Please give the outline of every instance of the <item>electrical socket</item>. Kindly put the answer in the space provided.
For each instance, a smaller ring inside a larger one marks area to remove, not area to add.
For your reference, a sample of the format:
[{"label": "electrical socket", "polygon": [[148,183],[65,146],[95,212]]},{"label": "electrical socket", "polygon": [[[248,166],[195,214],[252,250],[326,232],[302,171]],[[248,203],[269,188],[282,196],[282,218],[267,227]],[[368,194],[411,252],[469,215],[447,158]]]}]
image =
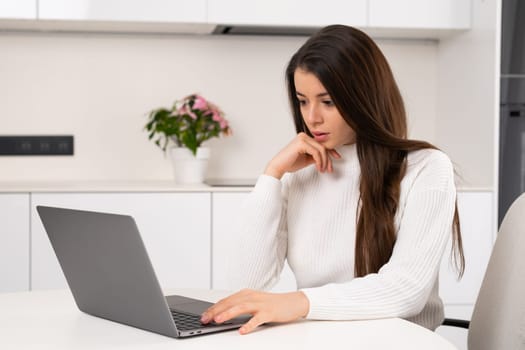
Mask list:
[{"label": "electrical socket", "polygon": [[71,135],[10,135],[8,136],[0,136],[0,156],[38,156],[61,155],[74,155],[74,137]]}]

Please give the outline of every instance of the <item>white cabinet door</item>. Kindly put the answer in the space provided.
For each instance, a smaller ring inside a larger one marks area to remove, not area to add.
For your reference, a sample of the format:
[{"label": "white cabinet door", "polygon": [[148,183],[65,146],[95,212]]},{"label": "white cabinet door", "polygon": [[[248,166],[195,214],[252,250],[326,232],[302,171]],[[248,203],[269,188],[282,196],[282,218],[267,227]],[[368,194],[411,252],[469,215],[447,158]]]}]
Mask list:
[{"label": "white cabinet door", "polygon": [[6,292],[25,291],[29,290],[29,194],[25,193],[11,194],[4,193],[0,195],[0,292]]},{"label": "white cabinet door", "polygon": [[[229,257],[233,246],[237,246],[235,243],[235,232],[231,229],[235,221],[239,219],[239,215],[242,215],[239,210],[248,193],[239,192],[231,193],[219,193],[217,192],[212,194],[212,257],[212,288],[226,290],[230,288],[230,283],[228,283],[229,269]],[[297,290],[295,278],[288,264],[285,264],[280,280],[276,286],[271,290],[275,291],[292,291]]]},{"label": "white cabinet door", "polygon": [[160,22],[181,22],[206,23],[206,0],[179,0],[175,1],[171,0],[39,0],[39,19],[60,20],[112,21]]},{"label": "white cabinet door", "polygon": [[450,244],[443,259],[440,274],[440,293],[446,306],[451,308],[466,307],[472,308],[476,300],[484,275],[492,249],[493,243],[493,194],[490,192],[460,192],[458,195],[458,206],[466,266],[465,272],[463,278],[457,282],[456,274],[452,267],[449,255],[450,249]]},{"label": "white cabinet door", "polygon": [[67,285],[36,210],[36,205],[45,205],[132,215],[135,219],[162,288],[210,288],[210,193],[69,193],[55,194],[33,194],[31,203],[32,241],[32,289],[43,289],[65,288]]},{"label": "white cabinet door", "polygon": [[0,19],[37,19],[37,0],[0,0]]},{"label": "white cabinet door", "polygon": [[471,14],[471,0],[369,0],[369,17],[368,26],[375,28],[402,28],[443,29],[466,29],[470,28]]},{"label": "white cabinet door", "polygon": [[310,0],[255,0],[251,1],[239,0],[208,0],[208,22],[220,24],[256,25],[295,26],[322,26],[330,24],[345,24],[357,26],[366,26],[367,0],[326,0],[322,2]]}]

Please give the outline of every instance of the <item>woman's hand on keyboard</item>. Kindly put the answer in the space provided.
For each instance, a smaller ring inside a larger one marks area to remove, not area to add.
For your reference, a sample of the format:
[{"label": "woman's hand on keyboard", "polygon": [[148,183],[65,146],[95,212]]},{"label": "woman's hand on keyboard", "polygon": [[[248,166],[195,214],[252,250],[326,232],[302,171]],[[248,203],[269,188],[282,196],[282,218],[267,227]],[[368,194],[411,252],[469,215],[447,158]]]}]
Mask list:
[{"label": "woman's hand on keyboard", "polygon": [[240,291],[221,300],[204,312],[201,318],[201,322],[206,324],[213,321],[217,323],[222,323],[236,317],[244,314],[248,314],[252,315],[251,319],[238,330],[242,334],[246,334],[252,331],[257,327],[262,324],[270,322],[290,322],[306,316],[309,310],[309,301],[302,291],[286,293],[270,293],[246,289]]}]

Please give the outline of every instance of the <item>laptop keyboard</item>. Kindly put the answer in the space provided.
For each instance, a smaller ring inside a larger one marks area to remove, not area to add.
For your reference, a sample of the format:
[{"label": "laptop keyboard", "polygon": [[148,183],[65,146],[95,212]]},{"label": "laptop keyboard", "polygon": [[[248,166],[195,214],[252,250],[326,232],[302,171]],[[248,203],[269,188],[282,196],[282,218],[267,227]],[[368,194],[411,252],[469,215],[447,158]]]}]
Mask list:
[{"label": "laptop keyboard", "polygon": [[175,323],[178,330],[189,330],[203,328],[216,325],[212,323],[206,324],[202,324],[200,321],[200,316],[189,314],[183,313],[179,311],[170,310]]}]

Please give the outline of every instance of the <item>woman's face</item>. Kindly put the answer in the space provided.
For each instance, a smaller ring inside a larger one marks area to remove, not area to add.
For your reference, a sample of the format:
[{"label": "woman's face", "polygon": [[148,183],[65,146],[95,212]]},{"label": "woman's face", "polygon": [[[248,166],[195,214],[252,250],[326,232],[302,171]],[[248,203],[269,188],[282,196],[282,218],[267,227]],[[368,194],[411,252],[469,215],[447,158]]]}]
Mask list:
[{"label": "woman's face", "polygon": [[320,143],[329,150],[347,144],[351,144],[355,142],[355,132],[345,121],[333,103],[331,98],[324,87],[315,75],[299,68],[294,72],[294,81],[301,112],[303,120],[316,141]]}]

